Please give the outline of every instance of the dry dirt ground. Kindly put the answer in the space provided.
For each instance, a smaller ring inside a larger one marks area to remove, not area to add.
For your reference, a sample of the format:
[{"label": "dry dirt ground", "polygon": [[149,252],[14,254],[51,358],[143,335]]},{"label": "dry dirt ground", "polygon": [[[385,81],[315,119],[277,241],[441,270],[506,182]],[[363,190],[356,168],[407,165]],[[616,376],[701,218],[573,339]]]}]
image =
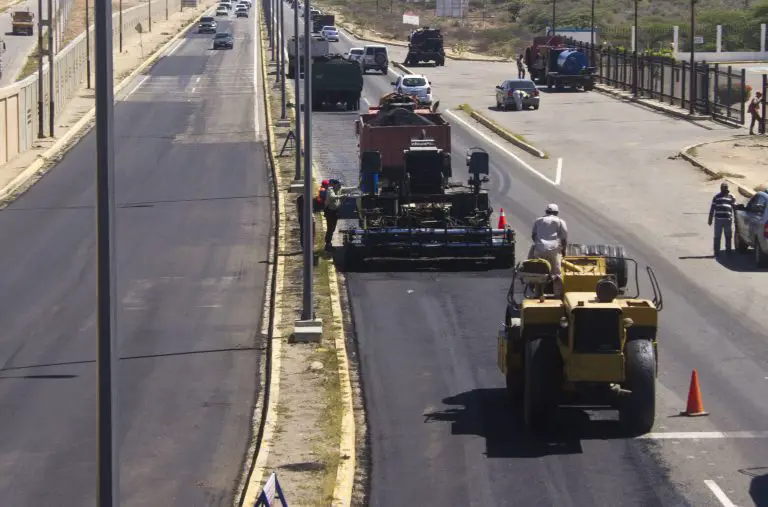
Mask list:
[{"label": "dry dirt ground", "polygon": [[[214,4],[216,0],[205,0],[197,9],[185,9],[183,13],[177,12],[172,14],[168,21],[160,20],[154,23],[155,28],[152,33],[143,35],[143,58],[137,33],[125,33],[123,53],[115,53],[113,63],[114,81],[116,85],[135,69],[147,58],[182,29]],[[0,188],[5,186],[46,151],[95,105],[94,89],[87,89],[84,82],[81,89],[69,100],[65,109],[56,119],[55,138],[47,137],[36,141],[31,150],[22,154],[0,167]],[[43,175],[61,159],[63,153],[48,161],[35,178],[28,182],[26,186],[17,192],[22,192]],[[77,136],[69,144],[76,144],[81,137]],[[82,130],[82,136],[88,131]]]},{"label": "dry dirt ground", "polygon": [[[85,19],[85,10],[86,0],[73,0],[73,5],[67,23],[62,42],[62,48],[79,35],[85,31],[86,20]],[[122,0],[122,5],[123,11],[136,5],[142,0]],[[89,14],[91,27],[93,24],[93,0],[88,0],[90,3],[90,12]],[[120,0],[113,0],[113,12],[117,14],[120,4]]]},{"label": "dry dirt ground", "polygon": [[712,170],[732,179],[745,187],[755,190],[765,189],[768,185],[768,138],[761,136],[738,135],[725,140],[703,145],[695,148],[692,153],[699,161]]}]

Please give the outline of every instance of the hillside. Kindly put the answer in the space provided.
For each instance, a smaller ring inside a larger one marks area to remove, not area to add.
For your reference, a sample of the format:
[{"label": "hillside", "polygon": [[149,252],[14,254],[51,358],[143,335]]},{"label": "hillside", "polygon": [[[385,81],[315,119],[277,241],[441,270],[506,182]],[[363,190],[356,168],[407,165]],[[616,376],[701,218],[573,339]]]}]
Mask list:
[{"label": "hillside", "polygon": [[[387,0],[316,0],[320,8],[332,9],[357,26],[400,40],[405,41],[411,27],[402,23],[402,12],[409,11],[419,15],[421,24],[442,27],[448,47],[459,47],[466,51],[508,57],[521,53],[534,34],[543,34],[550,21],[552,10],[551,2],[535,2],[531,0],[470,0],[470,13],[465,19],[435,18],[435,2],[409,3]],[[704,36],[704,44],[696,47],[699,51],[713,50],[715,45],[715,25],[724,25],[723,50],[759,50],[760,23],[768,22],[768,0],[758,2],[747,0],[698,0],[696,6],[697,36]],[[642,1],[638,5],[639,27],[638,37],[640,49],[657,50],[668,47],[672,39],[672,26],[680,25],[681,48],[687,46],[690,21],[690,1],[668,0],[654,2]],[[629,47],[634,13],[634,4],[625,0],[597,0],[595,17],[601,40],[617,46]],[[558,27],[589,28],[591,17],[591,2],[583,0],[559,0],[557,4],[556,21]]]}]

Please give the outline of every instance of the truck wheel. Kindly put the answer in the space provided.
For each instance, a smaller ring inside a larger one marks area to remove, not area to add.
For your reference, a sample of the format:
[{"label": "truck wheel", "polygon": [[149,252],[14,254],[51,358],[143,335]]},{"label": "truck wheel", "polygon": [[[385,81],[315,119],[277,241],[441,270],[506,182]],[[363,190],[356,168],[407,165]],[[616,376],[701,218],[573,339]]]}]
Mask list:
[{"label": "truck wheel", "polygon": [[512,399],[516,401],[521,399],[524,393],[524,373],[522,369],[512,371],[509,366],[511,362],[513,354],[511,352],[514,350],[513,345],[519,348],[521,337],[521,318],[507,319],[507,338],[508,342],[507,349],[507,359],[506,388],[507,392]]},{"label": "truck wheel", "polygon": [[626,361],[626,378],[625,387],[632,393],[621,399],[619,407],[619,418],[622,426],[633,435],[645,434],[651,431],[655,420],[655,412],[656,362],[652,341],[639,339],[628,342],[625,347]]},{"label": "truck wheel", "polygon": [[560,357],[556,337],[533,339],[525,343],[524,371],[524,396],[523,411],[526,428],[532,432],[540,432],[549,428],[553,421],[556,413],[562,371],[560,367]]},{"label": "truck wheel", "polygon": [[383,67],[381,70],[383,75],[387,75],[388,71],[388,67]]}]

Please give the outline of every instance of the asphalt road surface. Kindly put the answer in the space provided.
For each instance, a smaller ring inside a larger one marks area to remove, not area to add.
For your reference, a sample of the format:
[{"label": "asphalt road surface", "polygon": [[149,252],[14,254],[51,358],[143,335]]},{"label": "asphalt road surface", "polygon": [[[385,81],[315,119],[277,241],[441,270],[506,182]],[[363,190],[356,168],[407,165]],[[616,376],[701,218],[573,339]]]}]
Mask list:
[{"label": "asphalt road surface", "polygon": [[[121,464],[122,506],[232,505],[232,494],[250,438],[252,410],[259,384],[261,345],[259,338],[271,221],[270,183],[264,157],[263,128],[254,85],[255,54],[254,19],[232,19],[219,25],[235,34],[235,50],[212,51],[210,35],[191,35],[176,45],[145,75],[139,76],[115,111],[117,230],[117,273]],[[0,347],[0,434],[0,505],[40,505],[79,506],[96,504],[96,422],[95,135],[90,134],[29,192],[0,213],[0,234],[4,238],[0,259],[4,268]]]},{"label": "asphalt road surface", "polygon": [[[509,223],[518,231],[518,257],[527,253],[531,224],[549,202],[559,203],[574,242],[622,244],[641,267],[651,264],[662,284],[665,306],[661,319],[657,424],[653,433],[642,439],[626,439],[619,433],[614,412],[569,409],[560,411],[559,432],[547,440],[531,439],[522,431],[518,415],[505,399],[502,376],[496,368],[496,334],[502,323],[510,274],[506,271],[452,271],[406,272],[386,268],[347,276],[362,370],[371,441],[372,470],[370,505],[390,505],[395,498],[416,505],[656,506],[725,505],[724,497],[738,505],[765,505],[768,500],[767,425],[768,407],[763,394],[768,380],[768,361],[763,330],[756,319],[721,302],[719,285],[704,291],[697,278],[713,270],[712,266],[689,271],[663,250],[670,241],[639,229],[625,208],[604,207],[589,195],[546,180],[556,180],[555,160],[546,174],[523,167],[526,160],[510,145],[447,114],[452,123],[454,160],[462,161],[465,150],[476,145],[489,151],[492,161],[489,189],[495,209],[504,208]],[[348,184],[357,181],[354,113],[315,113],[313,127],[315,152],[326,176],[341,176]],[[692,368],[697,368],[709,417],[692,419],[678,416],[684,408]],[[471,68],[448,60],[444,71],[456,73],[453,81],[447,77],[435,91],[442,104],[461,103],[455,96],[441,97],[447,85],[470,73],[483,77],[489,63],[473,63]],[[364,98],[374,105],[393,79],[372,74],[365,77]],[[600,190],[633,202],[632,188],[618,178],[605,182]],[[611,125],[607,125],[602,136],[585,145],[579,155],[611,147]],[[331,49],[340,52],[367,44],[345,36]],[[564,181],[573,181],[589,174],[565,172]],[[466,96],[486,94],[482,88],[463,89]],[[701,194],[705,213],[710,195],[707,187]],[[641,272],[641,291],[651,297]],[[725,435],[699,433],[712,431],[743,432]],[[390,48],[391,59],[400,59],[399,49]],[[667,190],[667,201],[675,198],[675,187]],[[645,163],[638,144],[635,156]],[[461,176],[463,163],[453,173]]]}]

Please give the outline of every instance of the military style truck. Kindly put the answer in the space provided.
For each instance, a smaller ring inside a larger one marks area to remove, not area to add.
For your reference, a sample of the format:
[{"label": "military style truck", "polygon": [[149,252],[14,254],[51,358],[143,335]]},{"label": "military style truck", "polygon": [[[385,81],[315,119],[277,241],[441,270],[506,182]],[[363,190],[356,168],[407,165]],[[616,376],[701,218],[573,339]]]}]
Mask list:
[{"label": "military style truck", "polygon": [[318,109],[324,106],[333,107],[340,103],[345,105],[346,110],[355,111],[359,109],[361,96],[363,88],[363,76],[361,66],[356,62],[348,60],[339,54],[335,54],[313,59],[312,64],[312,103],[313,109]]},{"label": "military style truck", "polygon": [[34,14],[28,9],[25,11],[16,11],[11,13],[12,23],[12,35],[33,35],[34,29]]},{"label": "military style truck", "polygon": [[[330,51],[330,46],[328,41],[321,40],[313,36],[310,41],[310,57],[314,60],[319,58],[323,58],[329,55]],[[287,43],[288,61],[287,78],[294,79],[296,75],[296,65],[297,57],[295,53],[295,36],[292,36]],[[304,69],[304,36],[299,36],[299,59],[300,71],[303,75]]]},{"label": "military style truck", "polygon": [[405,65],[416,65],[422,62],[427,62],[434,61],[437,66],[443,66],[445,62],[445,55],[443,43],[443,38],[440,29],[435,28],[423,27],[412,32],[409,37],[409,41],[408,52],[404,62]]},{"label": "military style truck", "polygon": [[324,26],[335,26],[335,16],[330,14],[319,14],[312,17],[312,31],[315,33],[320,32]]}]

